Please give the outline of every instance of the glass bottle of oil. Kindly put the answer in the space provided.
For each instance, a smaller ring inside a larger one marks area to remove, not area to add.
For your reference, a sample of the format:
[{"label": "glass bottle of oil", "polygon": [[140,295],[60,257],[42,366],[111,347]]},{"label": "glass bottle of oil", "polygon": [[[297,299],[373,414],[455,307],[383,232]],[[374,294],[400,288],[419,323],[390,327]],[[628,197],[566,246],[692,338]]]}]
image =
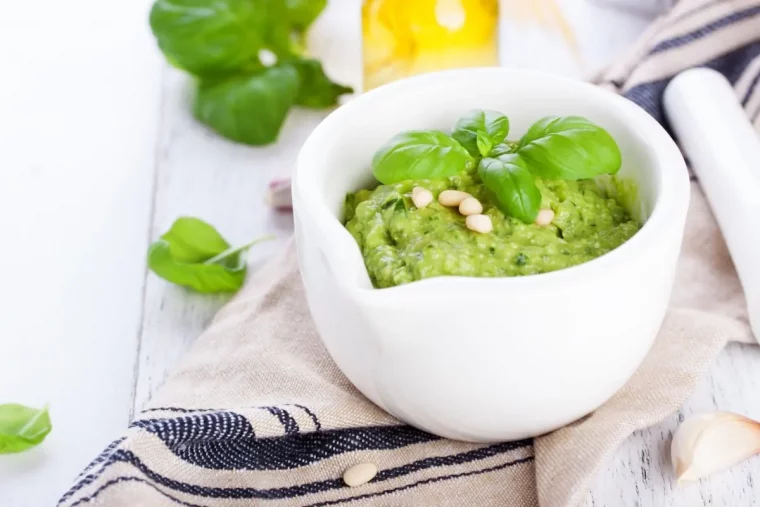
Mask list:
[{"label": "glass bottle of oil", "polygon": [[495,66],[499,64],[498,51],[498,0],[364,0],[362,12],[364,83],[365,91],[394,80],[420,73],[451,68],[466,67]]}]

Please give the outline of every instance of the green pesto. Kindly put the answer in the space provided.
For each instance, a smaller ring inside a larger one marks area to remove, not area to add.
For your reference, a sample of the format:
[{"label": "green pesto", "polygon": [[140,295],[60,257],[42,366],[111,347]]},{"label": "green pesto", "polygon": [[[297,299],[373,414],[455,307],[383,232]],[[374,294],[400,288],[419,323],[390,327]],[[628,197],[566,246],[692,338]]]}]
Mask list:
[{"label": "green pesto", "polygon": [[[640,226],[617,200],[610,197],[592,180],[568,181],[536,181],[542,195],[542,208],[551,208],[555,213],[553,224],[543,227],[524,223],[515,218],[506,216],[499,210],[475,174],[464,173],[458,176],[439,179],[408,181],[390,185],[381,185],[373,190],[361,190],[347,196],[345,210],[346,227],[358,243],[374,286],[379,288],[395,286],[431,277],[451,275],[478,277],[518,276],[550,272],[590,261],[620,246],[637,232]],[[456,208],[446,208],[437,203],[438,194],[447,188],[466,191],[480,200],[493,223],[493,232],[486,234],[473,233],[465,227],[465,219]],[[436,200],[424,209],[418,209],[412,204],[411,191],[415,185],[430,189]],[[626,203],[618,192],[617,199]]]}]

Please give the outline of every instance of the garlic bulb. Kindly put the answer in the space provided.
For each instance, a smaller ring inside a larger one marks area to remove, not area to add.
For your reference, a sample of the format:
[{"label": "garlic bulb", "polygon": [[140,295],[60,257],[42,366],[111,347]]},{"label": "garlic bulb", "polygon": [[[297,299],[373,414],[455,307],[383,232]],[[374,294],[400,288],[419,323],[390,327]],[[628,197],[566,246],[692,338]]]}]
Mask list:
[{"label": "garlic bulb", "polygon": [[671,446],[671,456],[678,482],[694,481],[715,472],[721,471],[760,452],[760,423],[738,414],[723,412],[713,412],[692,417],[684,422],[676,431]]}]

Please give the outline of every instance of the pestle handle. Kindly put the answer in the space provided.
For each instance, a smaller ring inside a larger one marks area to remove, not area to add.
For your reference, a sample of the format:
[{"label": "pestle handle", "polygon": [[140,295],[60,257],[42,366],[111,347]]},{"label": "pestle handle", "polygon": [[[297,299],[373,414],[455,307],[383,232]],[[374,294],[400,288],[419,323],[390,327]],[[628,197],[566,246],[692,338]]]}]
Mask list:
[{"label": "pestle handle", "polygon": [[666,89],[663,100],[666,114],[686,158],[697,176],[725,239],[746,296],[751,327],[756,338],[760,341],[760,135],[753,128],[730,83],[718,72],[704,68],[686,70],[674,78]]}]

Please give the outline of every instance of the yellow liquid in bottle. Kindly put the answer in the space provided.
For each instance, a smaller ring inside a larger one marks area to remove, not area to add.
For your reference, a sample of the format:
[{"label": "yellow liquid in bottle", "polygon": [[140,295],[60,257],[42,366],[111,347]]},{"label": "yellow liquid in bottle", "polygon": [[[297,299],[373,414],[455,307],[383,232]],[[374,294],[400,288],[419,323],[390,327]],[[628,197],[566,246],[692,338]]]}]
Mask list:
[{"label": "yellow liquid in bottle", "polygon": [[394,80],[417,74],[450,68],[490,66],[498,65],[498,0],[364,0],[362,15],[364,72],[364,89],[368,90]]}]

